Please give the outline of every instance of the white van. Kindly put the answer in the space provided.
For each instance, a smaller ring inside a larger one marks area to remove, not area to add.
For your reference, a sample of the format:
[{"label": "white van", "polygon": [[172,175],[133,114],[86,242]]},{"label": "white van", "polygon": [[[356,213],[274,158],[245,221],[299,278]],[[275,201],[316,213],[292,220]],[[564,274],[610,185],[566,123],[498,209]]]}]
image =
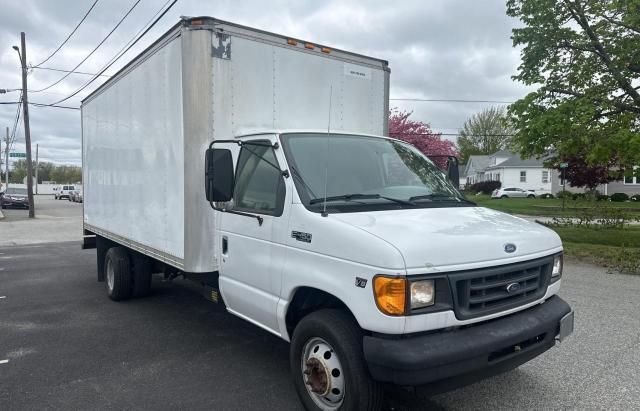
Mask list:
[{"label": "white van", "polygon": [[76,189],[74,185],[61,185],[54,188],[54,197],[56,200],[60,200],[65,198],[68,199],[70,198],[70,193]]}]

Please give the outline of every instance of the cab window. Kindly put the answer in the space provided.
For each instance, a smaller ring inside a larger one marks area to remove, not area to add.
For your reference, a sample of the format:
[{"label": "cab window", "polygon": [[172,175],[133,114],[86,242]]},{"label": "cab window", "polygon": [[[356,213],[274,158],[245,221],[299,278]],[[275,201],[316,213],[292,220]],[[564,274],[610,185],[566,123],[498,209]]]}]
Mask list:
[{"label": "cab window", "polygon": [[234,192],[234,209],[262,214],[278,216],[282,215],[285,192],[284,180],[273,149],[270,142],[266,140],[248,142],[243,145],[239,154],[236,172],[236,182]]}]

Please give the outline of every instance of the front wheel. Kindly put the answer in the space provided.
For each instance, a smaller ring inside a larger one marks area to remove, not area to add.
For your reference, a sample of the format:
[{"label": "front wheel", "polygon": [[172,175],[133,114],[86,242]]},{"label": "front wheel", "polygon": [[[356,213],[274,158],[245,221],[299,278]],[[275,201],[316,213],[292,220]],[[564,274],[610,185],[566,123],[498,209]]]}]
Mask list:
[{"label": "front wheel", "polygon": [[499,198],[504,199],[509,197],[507,195],[503,195]]},{"label": "front wheel", "polygon": [[290,349],[290,365],[296,390],[306,410],[379,410],[382,404],[382,386],[371,379],[364,359],[362,347],[362,334],[358,325],[346,312],[339,310],[322,310],[310,314],[302,319],[294,331]]},{"label": "front wheel", "polygon": [[535,195],[531,194],[526,197],[530,198],[535,198]]}]

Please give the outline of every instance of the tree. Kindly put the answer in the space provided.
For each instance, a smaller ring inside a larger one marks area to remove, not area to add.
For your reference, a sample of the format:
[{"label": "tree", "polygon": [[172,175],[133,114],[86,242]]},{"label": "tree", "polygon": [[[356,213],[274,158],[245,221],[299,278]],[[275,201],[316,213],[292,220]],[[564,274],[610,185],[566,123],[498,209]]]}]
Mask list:
[{"label": "tree", "polygon": [[[610,161],[608,164],[594,166],[587,163],[584,156],[577,156],[567,157],[561,160],[553,160],[547,163],[548,166],[555,168],[559,171],[561,176],[564,175],[565,180],[573,187],[586,187],[592,192],[598,185],[607,183],[620,177],[617,173],[613,173],[611,169],[615,164],[615,160]],[[568,167],[563,170],[559,167],[561,162],[568,162]]]},{"label": "tree", "polygon": [[507,0],[507,15],[521,19],[524,27],[512,29],[513,47],[522,47],[522,61],[514,78],[528,85],[539,85],[538,89],[511,105],[508,112],[517,130],[516,140],[523,156],[540,155],[551,149],[561,158],[583,155],[590,166],[607,166],[614,157],[620,165],[639,163],[640,155],[640,0]]},{"label": "tree", "polygon": [[472,115],[464,124],[457,142],[460,150],[461,161],[466,162],[470,155],[485,154],[491,154],[503,149],[509,148],[511,144],[511,137],[515,131],[513,127],[507,122],[505,106],[492,106]]},{"label": "tree", "polygon": [[[434,133],[428,124],[421,121],[413,120],[409,118],[413,112],[404,111],[394,108],[389,112],[389,135],[393,137],[414,145],[422,152],[428,156],[457,156],[458,152],[455,144],[451,141],[443,139],[441,133]],[[440,161],[436,161],[441,166]]]}]

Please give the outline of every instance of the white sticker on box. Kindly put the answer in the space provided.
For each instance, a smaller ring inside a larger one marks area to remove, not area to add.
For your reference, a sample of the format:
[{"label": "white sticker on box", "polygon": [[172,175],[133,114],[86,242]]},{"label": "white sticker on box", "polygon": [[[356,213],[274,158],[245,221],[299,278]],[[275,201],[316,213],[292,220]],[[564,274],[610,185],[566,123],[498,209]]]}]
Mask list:
[{"label": "white sticker on box", "polygon": [[369,80],[371,79],[371,69],[369,68],[356,65],[347,63],[344,63],[344,75]]}]

